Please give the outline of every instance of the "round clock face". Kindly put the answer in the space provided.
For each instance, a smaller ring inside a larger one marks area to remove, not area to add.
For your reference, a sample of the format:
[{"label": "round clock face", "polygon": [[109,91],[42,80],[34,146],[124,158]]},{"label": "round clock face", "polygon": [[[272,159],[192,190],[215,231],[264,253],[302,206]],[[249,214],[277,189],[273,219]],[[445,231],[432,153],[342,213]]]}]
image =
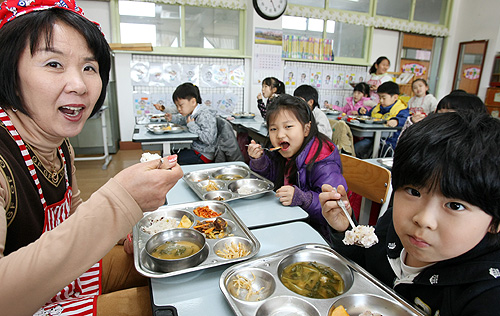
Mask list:
[{"label": "round clock face", "polygon": [[285,12],[287,4],[287,0],[253,0],[253,4],[256,11],[262,18],[269,20],[273,20],[278,18]]}]

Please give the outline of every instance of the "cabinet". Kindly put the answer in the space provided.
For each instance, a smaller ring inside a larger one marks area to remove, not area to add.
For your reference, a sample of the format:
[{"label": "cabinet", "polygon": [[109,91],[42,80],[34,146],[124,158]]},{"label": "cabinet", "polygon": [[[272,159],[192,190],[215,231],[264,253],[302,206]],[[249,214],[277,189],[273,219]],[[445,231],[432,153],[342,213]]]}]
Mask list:
[{"label": "cabinet", "polygon": [[490,114],[495,117],[498,117],[500,112],[500,87],[488,87],[486,95],[485,104]]},{"label": "cabinet", "polygon": [[491,74],[490,85],[492,87],[500,87],[500,55],[497,55],[495,58],[493,66],[492,75]]}]

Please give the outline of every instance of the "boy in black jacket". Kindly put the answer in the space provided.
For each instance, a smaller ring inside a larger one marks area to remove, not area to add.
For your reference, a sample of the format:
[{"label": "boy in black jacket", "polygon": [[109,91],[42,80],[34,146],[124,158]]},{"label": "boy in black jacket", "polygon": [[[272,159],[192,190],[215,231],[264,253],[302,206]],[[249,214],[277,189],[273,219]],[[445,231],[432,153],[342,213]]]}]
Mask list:
[{"label": "boy in black jacket", "polygon": [[499,315],[497,301],[500,297],[500,167],[500,121],[486,114],[463,112],[451,112],[440,114],[433,114],[409,128],[402,136],[396,149],[392,173],[392,183],[394,191],[393,209],[382,216],[376,226],[376,234],[381,242],[368,249],[342,244],[342,237],[350,225],[335,201],[341,198],[350,210],[344,187],[339,186],[337,194],[330,185],[324,185],[320,198],[323,214],[330,224],[333,248],[346,257],[357,262],[427,315]]}]

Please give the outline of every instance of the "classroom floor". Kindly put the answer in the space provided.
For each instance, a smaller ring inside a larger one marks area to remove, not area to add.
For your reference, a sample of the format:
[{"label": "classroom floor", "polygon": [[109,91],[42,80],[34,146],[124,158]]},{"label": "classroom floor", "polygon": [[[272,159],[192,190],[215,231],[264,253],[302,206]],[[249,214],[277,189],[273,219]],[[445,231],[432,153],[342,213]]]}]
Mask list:
[{"label": "classroom floor", "polygon": [[75,161],[76,169],[76,176],[81,193],[82,198],[85,202],[92,194],[94,192],[120,171],[136,163],[138,163],[143,152],[141,148],[136,150],[119,150],[116,154],[112,154],[112,159],[109,164],[107,169],[103,171],[102,166],[105,160],[85,161]]}]

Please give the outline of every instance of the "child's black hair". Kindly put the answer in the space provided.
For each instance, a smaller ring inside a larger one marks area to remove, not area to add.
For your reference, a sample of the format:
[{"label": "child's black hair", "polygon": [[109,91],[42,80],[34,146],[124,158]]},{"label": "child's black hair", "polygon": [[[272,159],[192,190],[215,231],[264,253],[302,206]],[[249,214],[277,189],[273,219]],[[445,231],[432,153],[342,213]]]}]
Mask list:
[{"label": "child's black hair", "polygon": [[454,90],[448,95],[442,98],[438,103],[436,109],[436,113],[440,110],[468,111],[480,113],[489,113],[486,107],[480,98],[475,95],[470,94],[462,90]]},{"label": "child's black hair", "polygon": [[[423,82],[426,87],[428,87],[428,85],[427,81],[423,78],[418,78],[414,80],[413,79],[412,86],[412,90],[413,88],[413,84],[419,81]],[[428,95],[426,94],[430,94],[429,93],[428,89],[425,94]]]},{"label": "child's black hair", "polygon": [[500,242],[500,234],[495,234],[500,223],[500,169],[498,165],[498,160],[500,156],[500,121],[484,113],[475,113],[468,111],[458,111],[445,113],[435,113],[430,115],[417,124],[413,124],[402,135],[395,150],[394,162],[392,170],[392,184],[395,191],[408,185],[426,189],[430,192],[435,191],[441,192],[445,197],[459,199],[478,207],[493,217],[489,231],[496,242]]},{"label": "child's black hair", "polygon": [[367,83],[363,82],[359,82],[361,83],[356,84],[353,90],[354,91],[358,91],[364,94],[363,95],[363,96],[368,97],[370,94],[370,87]]},{"label": "child's black hair", "polygon": [[181,99],[185,99],[190,100],[194,98],[198,104],[202,104],[202,97],[201,99],[199,88],[193,84],[189,82],[187,82],[178,86],[174,92],[172,96],[174,103],[178,100]]},{"label": "child's black hair", "polygon": [[306,102],[306,103],[310,101],[308,100],[313,100],[313,108],[318,107],[319,107],[318,98],[318,93],[316,89],[313,86],[309,85],[302,85],[298,87],[295,90],[293,95],[296,97],[303,97]]},{"label": "child's black hair", "polygon": [[264,85],[264,84],[271,87],[271,88],[275,88],[278,90],[274,93],[280,95],[281,94],[285,93],[285,86],[283,82],[278,79],[274,77],[267,77],[262,81],[262,85]]},{"label": "child's black hair", "polygon": [[382,93],[386,93],[392,96],[393,95],[398,95],[400,94],[399,85],[394,82],[390,81],[383,83],[377,88],[377,92],[378,94]]},{"label": "child's black hair", "polygon": [[377,59],[372,65],[369,71],[370,74],[376,73],[377,69],[376,66],[381,65],[379,64],[385,60],[387,60],[389,63],[390,66],[390,62],[388,58],[384,56],[381,56],[377,58]]},{"label": "child's black hair", "polygon": [[304,140],[298,152],[288,159],[276,152],[270,153],[270,156],[272,160],[277,162],[278,169],[276,178],[274,181],[275,190],[283,186],[285,174],[289,175],[288,179],[290,183],[295,184],[297,183],[297,172],[296,159],[311,140],[315,137],[320,141],[317,149],[309,164],[307,164],[307,170],[311,169],[324,146],[329,146],[333,148],[335,146],[328,137],[318,131],[317,124],[310,108],[303,99],[286,94],[281,94],[273,99],[267,109],[266,122],[269,127],[271,122],[280,111],[288,111],[292,113],[303,126],[310,122],[310,130],[308,135]]}]

